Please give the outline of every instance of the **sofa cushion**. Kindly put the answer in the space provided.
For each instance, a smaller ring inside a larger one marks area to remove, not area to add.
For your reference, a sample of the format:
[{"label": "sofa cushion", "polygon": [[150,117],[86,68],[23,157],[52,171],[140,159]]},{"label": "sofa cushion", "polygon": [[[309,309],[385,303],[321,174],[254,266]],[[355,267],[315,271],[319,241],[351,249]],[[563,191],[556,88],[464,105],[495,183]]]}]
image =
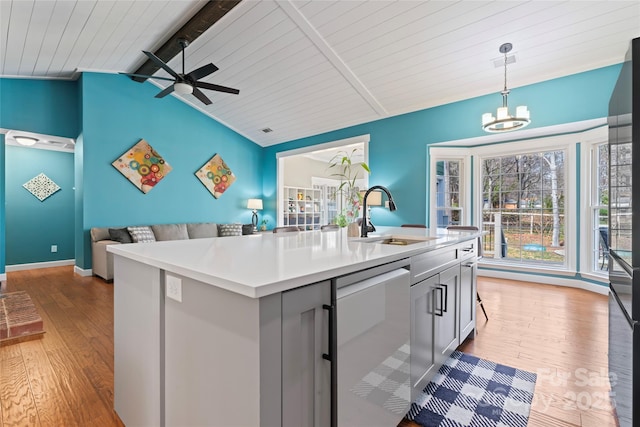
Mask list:
[{"label": "sofa cushion", "polygon": [[111,240],[107,227],[93,227],[90,231],[91,238],[92,242],[95,242],[103,240]]},{"label": "sofa cushion", "polygon": [[237,236],[242,236],[242,224],[218,224],[218,233],[220,237]]},{"label": "sofa cushion", "polygon": [[133,227],[126,227],[130,234],[134,243],[138,243],[155,242],[156,240],[151,227],[147,226],[135,226]]},{"label": "sofa cushion", "polygon": [[186,225],[187,229],[188,235],[190,239],[205,238],[218,237],[218,223],[189,223]]},{"label": "sofa cushion", "polygon": [[127,229],[128,228],[119,228],[115,229],[113,228],[109,228],[108,231],[110,238],[110,240],[115,241],[121,243],[132,243],[133,241]]},{"label": "sofa cushion", "polygon": [[186,224],[161,224],[159,225],[152,225],[151,227],[156,240],[158,241],[179,240],[185,240],[189,239]]}]

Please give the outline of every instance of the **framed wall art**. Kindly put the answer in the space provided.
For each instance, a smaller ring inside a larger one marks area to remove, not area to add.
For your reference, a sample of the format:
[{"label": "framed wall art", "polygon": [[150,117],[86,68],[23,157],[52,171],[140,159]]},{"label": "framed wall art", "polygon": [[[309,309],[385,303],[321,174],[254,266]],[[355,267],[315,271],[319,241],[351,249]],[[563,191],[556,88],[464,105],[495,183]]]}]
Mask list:
[{"label": "framed wall art", "polygon": [[162,156],[158,153],[143,139],[141,139],[121,156],[111,164],[143,193],[147,193],[152,189],[172,170],[171,166],[166,162]]},{"label": "framed wall art", "polygon": [[216,199],[220,197],[233,183],[236,179],[235,176],[221,157],[217,153],[203,165],[199,170],[195,172],[195,175]]}]

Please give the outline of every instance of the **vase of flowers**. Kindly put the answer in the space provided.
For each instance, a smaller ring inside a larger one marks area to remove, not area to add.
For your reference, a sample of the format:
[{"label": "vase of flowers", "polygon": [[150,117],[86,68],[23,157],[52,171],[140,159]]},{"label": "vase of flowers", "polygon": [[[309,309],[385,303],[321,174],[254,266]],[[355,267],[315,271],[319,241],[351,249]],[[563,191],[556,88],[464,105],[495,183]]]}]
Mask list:
[{"label": "vase of flowers", "polygon": [[360,176],[361,169],[370,174],[370,170],[366,162],[354,163],[352,160],[353,155],[360,149],[353,149],[350,153],[345,151],[340,151],[330,160],[328,168],[336,171],[330,175],[339,178],[340,183],[332,196],[337,200],[341,199],[343,203],[341,211],[336,215],[334,222],[341,227],[345,227],[356,221],[359,216],[360,207],[362,202],[362,197],[356,184],[356,181]]}]

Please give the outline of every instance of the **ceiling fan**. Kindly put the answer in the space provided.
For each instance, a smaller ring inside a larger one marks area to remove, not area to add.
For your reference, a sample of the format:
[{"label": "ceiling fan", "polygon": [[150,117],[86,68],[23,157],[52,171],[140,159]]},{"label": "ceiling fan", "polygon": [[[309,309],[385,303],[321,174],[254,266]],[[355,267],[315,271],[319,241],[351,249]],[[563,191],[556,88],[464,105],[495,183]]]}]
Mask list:
[{"label": "ceiling fan", "polygon": [[157,98],[161,98],[175,91],[178,94],[192,94],[206,105],[210,105],[212,102],[199,88],[235,94],[239,94],[239,90],[236,89],[200,81],[198,80],[209,75],[218,70],[214,64],[210,63],[190,72],[185,74],[184,68],[185,58],[185,49],[189,44],[187,40],[182,38],[177,40],[182,49],[182,73],[177,73],[172,69],[163,61],[151,52],[142,51],[150,60],[170,74],[173,78],[160,77],[128,73],[119,73],[132,77],[148,78],[171,81],[175,82],[154,96]]}]

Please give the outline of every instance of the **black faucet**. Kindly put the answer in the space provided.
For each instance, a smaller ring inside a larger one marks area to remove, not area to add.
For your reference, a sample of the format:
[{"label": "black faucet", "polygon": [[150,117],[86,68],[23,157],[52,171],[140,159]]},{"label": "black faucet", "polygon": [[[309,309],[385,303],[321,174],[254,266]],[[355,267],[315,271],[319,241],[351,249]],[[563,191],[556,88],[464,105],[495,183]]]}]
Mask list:
[{"label": "black faucet", "polygon": [[389,202],[389,211],[396,211],[396,206],[392,196],[388,189],[379,185],[375,185],[377,186],[373,186],[366,191],[363,198],[363,214],[361,226],[361,237],[367,237],[369,228],[368,229],[367,208],[367,198],[370,193],[374,190],[379,189],[385,192],[388,198]]}]

